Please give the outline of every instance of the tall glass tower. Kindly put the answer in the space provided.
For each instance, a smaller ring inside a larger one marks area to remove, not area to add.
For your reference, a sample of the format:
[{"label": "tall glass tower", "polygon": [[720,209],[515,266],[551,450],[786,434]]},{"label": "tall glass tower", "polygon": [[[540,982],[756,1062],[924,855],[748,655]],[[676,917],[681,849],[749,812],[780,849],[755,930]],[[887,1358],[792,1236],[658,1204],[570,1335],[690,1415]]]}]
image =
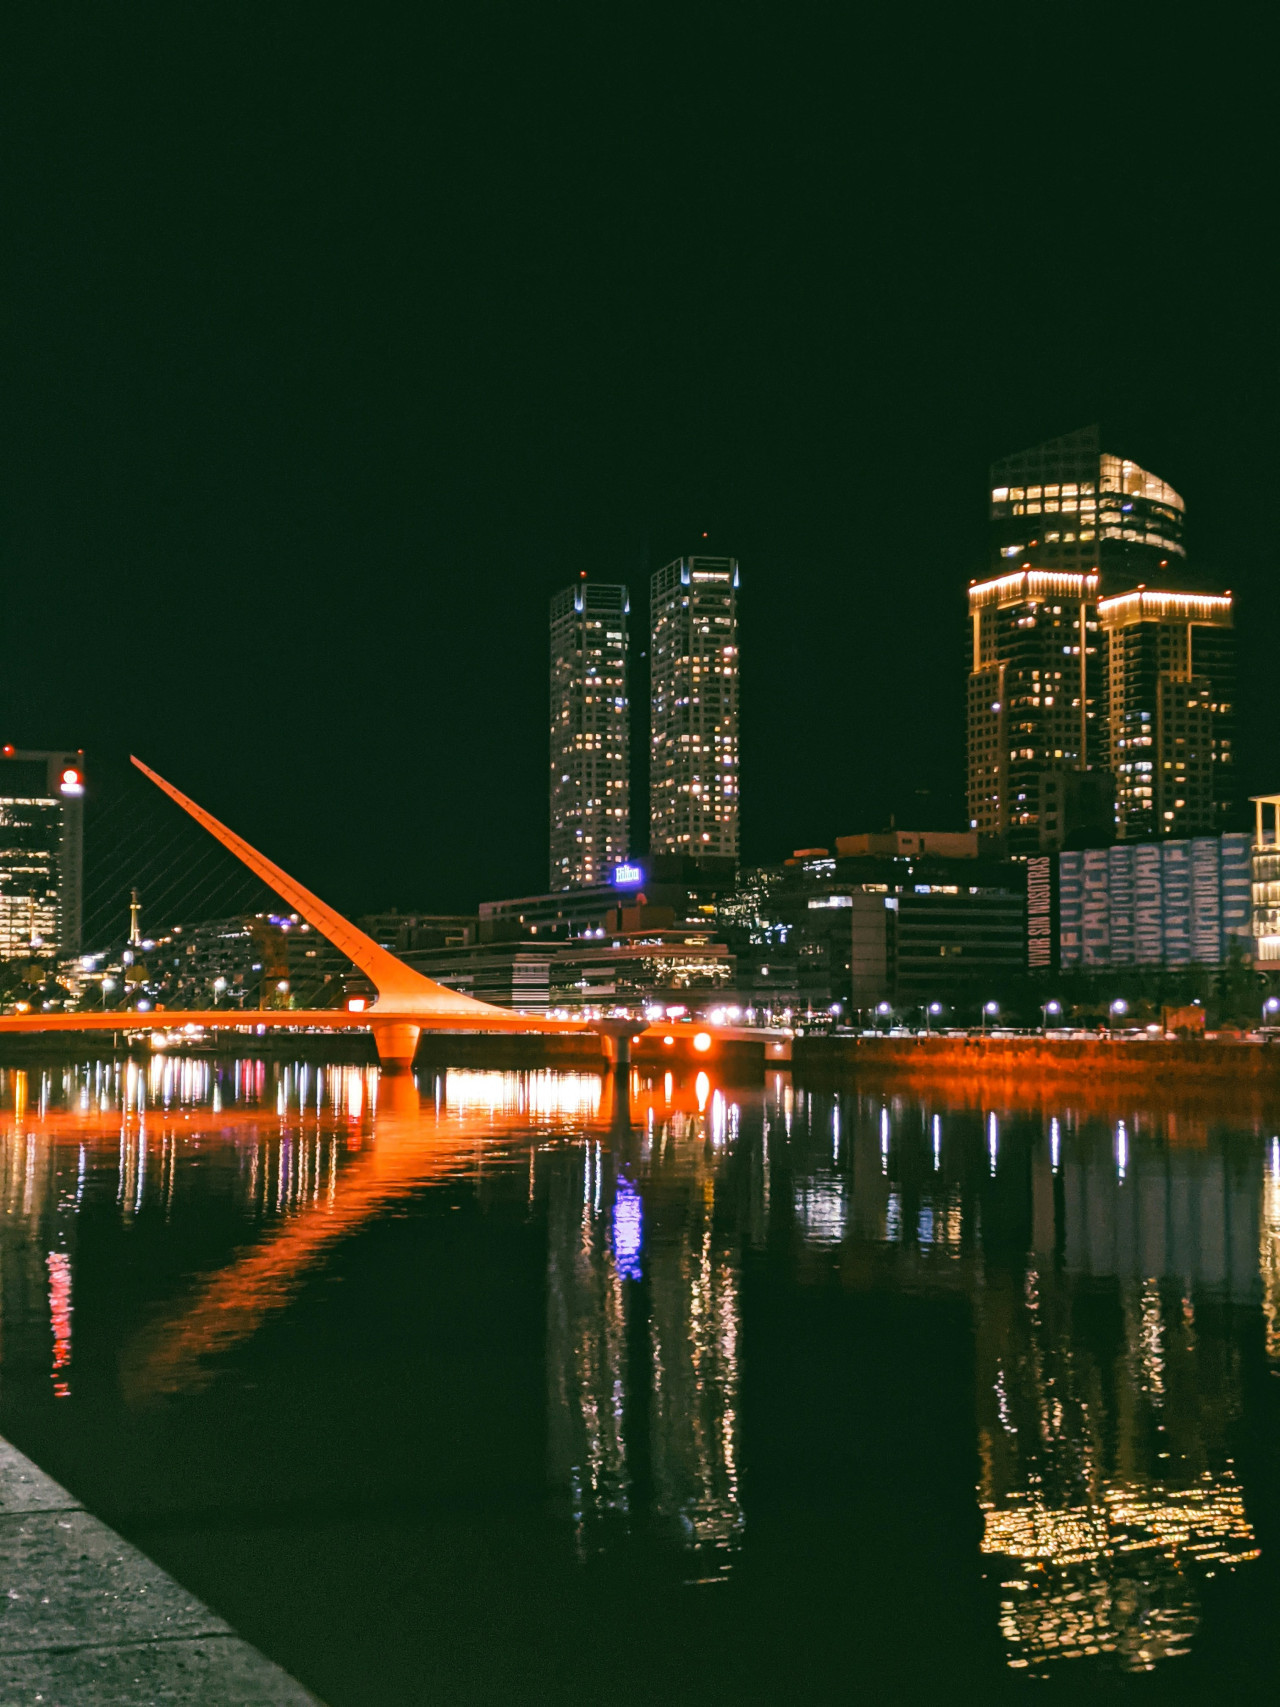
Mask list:
[{"label": "tall glass tower", "polygon": [[628,598],[626,586],[590,582],[584,575],[576,584],[552,596],[550,612],[550,888],[559,890],[608,882],[615,864],[626,861],[629,851],[629,725],[626,677]]},{"label": "tall glass tower", "polygon": [[1232,596],[1140,589],[1098,602],[1107,676],[1109,762],[1116,783],[1116,833],[1121,842],[1217,833],[1234,827],[1238,809],[1233,748],[1235,657]]},{"label": "tall glass tower", "polygon": [[971,827],[994,839],[1013,857],[1043,854],[1060,848],[1070,832],[1086,824],[1106,835],[1110,813],[1110,792],[1102,777],[1088,775],[1106,761],[1102,707],[1105,687],[1100,667],[1096,614],[1097,574],[1020,568],[969,588],[971,639],[967,723],[969,815]]},{"label": "tall glass tower", "polygon": [[50,957],[79,951],[82,926],[84,762],[82,753],[20,750],[8,745],[0,749],[0,959]]},{"label": "tall glass tower", "polygon": [[1102,449],[1101,431],[1096,424],[996,461],[990,469],[991,574],[1029,560],[1038,568],[1059,568],[1080,573],[1099,572],[1103,594],[1126,590],[1140,581],[1182,586],[1187,583],[1183,499],[1171,486],[1130,459]]},{"label": "tall glass tower", "polygon": [[651,853],[737,858],[739,850],[739,728],[737,612],[738,563],[730,557],[690,556],[673,561],[652,576],[650,610],[651,632],[650,834]]},{"label": "tall glass tower", "polygon": [[[971,662],[967,692],[969,822],[1015,857],[1049,853],[1082,836],[1087,845],[1133,834],[1174,835],[1219,822],[1229,813],[1230,732],[1227,713],[1230,639],[1218,617],[1188,616],[1181,604],[1210,598],[1187,568],[1183,499],[1167,482],[1116,451],[1108,451],[1096,424],[994,462],[989,479],[990,553],[987,577],[970,585]],[[1158,659],[1168,659],[1170,716],[1177,700],[1176,767],[1192,712],[1214,730],[1193,742],[1195,753],[1212,754],[1215,775],[1178,786],[1151,816],[1148,760],[1129,751],[1129,742],[1157,739],[1144,725],[1156,716]],[[1190,676],[1190,627],[1182,661],[1174,661],[1168,625],[1161,641],[1149,624],[1150,594],[1135,619],[1131,598],[1150,588],[1198,629],[1196,658],[1215,659],[1207,684],[1196,666],[1196,707],[1182,703]]]}]

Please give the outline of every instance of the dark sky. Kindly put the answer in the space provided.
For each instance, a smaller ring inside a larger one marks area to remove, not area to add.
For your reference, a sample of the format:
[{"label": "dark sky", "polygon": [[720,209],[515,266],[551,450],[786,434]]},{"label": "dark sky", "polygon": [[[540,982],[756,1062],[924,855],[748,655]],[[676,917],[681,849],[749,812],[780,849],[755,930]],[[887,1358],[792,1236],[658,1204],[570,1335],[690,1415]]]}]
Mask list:
[{"label": "dark sky", "polygon": [[1172,10],[723,6],[120,5],[15,7],[0,42],[4,176],[0,511],[4,638],[0,715],[5,740],[86,747],[100,794],[132,749],[340,906],[450,909],[546,884],[546,599],[580,571],[630,581],[640,611],[647,571],[702,541],[742,560],[744,856],[761,860],[898,815],[951,823],[961,816],[964,588],[983,565],[985,467],[993,457],[1092,421],[1185,494],[1192,552],[1240,596],[1247,785],[1280,788],[1273,689],[1280,638],[1276,407],[1274,41],[1249,33],[1262,8],[1179,35]]}]

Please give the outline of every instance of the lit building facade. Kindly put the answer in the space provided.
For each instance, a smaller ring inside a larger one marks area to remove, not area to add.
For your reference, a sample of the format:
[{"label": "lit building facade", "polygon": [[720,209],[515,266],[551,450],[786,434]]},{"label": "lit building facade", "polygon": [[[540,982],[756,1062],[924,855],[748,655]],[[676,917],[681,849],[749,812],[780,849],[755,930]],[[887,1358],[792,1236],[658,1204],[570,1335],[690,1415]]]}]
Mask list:
[{"label": "lit building facade", "polygon": [[1014,858],[1056,850],[1076,825],[1110,817],[1104,779],[1084,776],[1105,760],[1096,606],[1098,575],[1019,565],[1014,571],[969,587],[970,643],[967,720],[968,802],[971,828],[995,841]]},{"label": "lit building facade", "polygon": [[1139,589],[1098,602],[1098,619],[1104,647],[1109,764],[1115,778],[1117,836],[1122,842],[1213,833],[1229,827],[1236,807],[1233,754],[1235,651],[1231,595]]},{"label": "lit building facade", "polygon": [[905,1011],[937,999],[951,1006],[973,1006],[1003,994],[1006,984],[1022,976],[1026,935],[1025,874],[1022,867],[981,855],[976,833],[898,830],[837,837],[835,858],[825,849],[800,850],[781,866],[745,870],[735,890],[715,901],[715,924],[737,957],[735,1001],[741,1007],[775,1012],[786,1007],[864,1014],[886,1001]]},{"label": "lit building facade", "polygon": [[1252,797],[1256,812],[1255,829],[1252,851],[1252,900],[1255,959],[1260,964],[1280,964],[1280,795]]},{"label": "lit building facade", "polygon": [[651,656],[650,823],[652,852],[737,859],[739,850],[739,714],[737,613],[738,565],[734,558],[693,556],[674,561],[654,574],[651,584]]},{"label": "lit building facade", "polygon": [[1172,487],[1128,458],[1103,451],[1099,427],[1091,426],[1000,459],[990,469],[991,573],[1029,559],[1039,568],[1081,574],[1100,573],[1103,592],[1121,591],[1141,580],[1181,585],[1185,561],[1183,500]]},{"label": "lit building facade", "polygon": [[78,952],[81,941],[83,893],[83,823],[84,765],[82,752],[29,751],[7,746],[0,750],[0,959],[43,957]]},{"label": "lit building facade", "polygon": [[699,1008],[732,988],[736,969],[734,954],[708,930],[654,928],[588,933],[572,942],[550,940],[482,943],[461,949],[405,952],[406,962],[446,987],[503,1007],[530,1012],[599,1010],[624,1006],[636,1011],[656,1000]]},{"label": "lit building facade", "polygon": [[1254,930],[1249,835],[1241,833],[1063,852],[1058,859],[1058,929],[1061,968],[1219,965],[1229,958],[1233,939],[1247,953]]},{"label": "lit building facade", "polygon": [[550,616],[550,886],[557,890],[607,882],[615,865],[626,860],[629,849],[629,723],[626,678],[628,595],[625,586],[594,583],[585,578],[552,597]]}]

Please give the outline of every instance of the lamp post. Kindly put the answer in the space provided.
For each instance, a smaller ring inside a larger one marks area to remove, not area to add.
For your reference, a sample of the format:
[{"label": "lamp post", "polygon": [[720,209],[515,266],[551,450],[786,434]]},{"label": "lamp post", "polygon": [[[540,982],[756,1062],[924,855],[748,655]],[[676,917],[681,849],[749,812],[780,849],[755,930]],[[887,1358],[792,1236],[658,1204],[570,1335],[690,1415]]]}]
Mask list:
[{"label": "lamp post", "polygon": [[878,1017],[886,1017],[891,1016],[892,1011],[891,1004],[885,1000],[877,1004],[876,1013]]},{"label": "lamp post", "polygon": [[1275,1023],[1278,1015],[1280,1015],[1280,997],[1272,995],[1266,998],[1262,1005],[1263,1024]]},{"label": "lamp post", "polygon": [[988,1018],[993,1018],[999,1014],[999,1004],[995,1001],[988,1001],[983,1005],[982,1014],[982,1029],[985,1036]]},{"label": "lamp post", "polygon": [[928,1004],[925,1009],[926,1029],[926,1033],[929,1034],[931,1029],[930,1022],[931,1017],[937,1017],[941,1015],[942,1011],[942,1003],[935,1001]]},{"label": "lamp post", "polygon": [[1049,1017],[1060,1018],[1062,1011],[1062,1004],[1056,1000],[1048,1000],[1042,1006],[1042,1033],[1047,1030]]},{"label": "lamp post", "polygon": [[1128,1011],[1128,1002],[1122,998],[1116,998],[1109,1005],[1109,1035],[1113,1035],[1116,1017],[1123,1017]]}]

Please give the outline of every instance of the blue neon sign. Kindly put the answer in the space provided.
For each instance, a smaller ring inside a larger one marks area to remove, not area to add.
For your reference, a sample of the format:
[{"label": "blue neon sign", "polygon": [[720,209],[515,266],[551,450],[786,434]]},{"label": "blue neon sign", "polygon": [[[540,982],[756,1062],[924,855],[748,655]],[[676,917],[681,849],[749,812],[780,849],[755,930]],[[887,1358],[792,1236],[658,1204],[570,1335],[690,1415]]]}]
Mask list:
[{"label": "blue neon sign", "polygon": [[639,885],[643,880],[643,869],[636,864],[626,863],[615,865],[613,875],[613,886],[621,888]]}]

